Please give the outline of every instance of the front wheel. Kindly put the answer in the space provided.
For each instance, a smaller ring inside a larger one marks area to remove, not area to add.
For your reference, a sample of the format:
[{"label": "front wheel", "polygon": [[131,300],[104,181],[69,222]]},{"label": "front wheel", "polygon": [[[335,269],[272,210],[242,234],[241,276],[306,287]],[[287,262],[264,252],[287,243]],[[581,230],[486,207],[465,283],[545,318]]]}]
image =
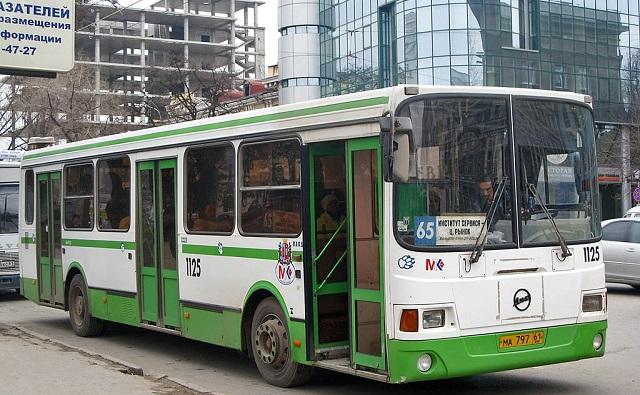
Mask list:
[{"label": "front wheel", "polygon": [[83,337],[88,337],[100,335],[104,327],[104,321],[91,316],[89,312],[89,306],[87,288],[84,279],[80,274],[76,274],[71,281],[68,296],[68,304],[70,320],[72,328],[77,335]]},{"label": "front wheel", "polygon": [[294,362],[291,347],[291,342],[285,316],[275,298],[271,297],[263,300],[258,306],[253,316],[251,328],[251,343],[253,356],[260,373],[269,384],[281,387],[291,387],[303,384],[310,379],[312,372],[311,367]]}]

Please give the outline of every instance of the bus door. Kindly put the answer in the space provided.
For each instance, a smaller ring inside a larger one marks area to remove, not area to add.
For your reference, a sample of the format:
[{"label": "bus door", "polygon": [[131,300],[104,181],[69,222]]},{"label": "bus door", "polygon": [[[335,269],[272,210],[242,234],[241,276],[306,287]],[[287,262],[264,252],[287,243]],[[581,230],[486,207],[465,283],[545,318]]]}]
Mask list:
[{"label": "bus door", "polygon": [[347,197],[345,147],[344,142],[316,143],[310,146],[309,162],[310,174],[310,214],[312,269],[314,350],[316,354],[324,354],[324,358],[348,357],[349,337],[349,291],[347,279],[348,266],[347,251]]},{"label": "bus door", "polygon": [[180,326],[177,265],[176,202],[176,159],[139,162],[137,166],[137,226],[138,284],[140,296],[141,317],[144,323],[177,330]]},{"label": "bus door", "polygon": [[375,138],[349,140],[347,144],[348,203],[349,259],[350,297],[351,362],[353,367],[362,366],[382,370],[386,370],[385,355],[383,278],[382,211],[382,182],[379,140]]},{"label": "bus door", "polygon": [[64,291],[62,275],[61,242],[61,172],[52,172],[37,175],[37,232],[36,236],[37,242],[37,249],[39,298],[41,302],[60,305],[64,305]]}]

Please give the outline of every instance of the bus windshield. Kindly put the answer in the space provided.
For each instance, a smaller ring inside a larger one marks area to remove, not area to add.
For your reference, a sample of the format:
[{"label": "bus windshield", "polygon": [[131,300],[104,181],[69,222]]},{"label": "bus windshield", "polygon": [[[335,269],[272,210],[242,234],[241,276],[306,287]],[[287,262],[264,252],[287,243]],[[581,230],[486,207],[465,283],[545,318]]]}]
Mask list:
[{"label": "bus windshield", "polygon": [[18,233],[18,209],[19,204],[18,185],[0,185],[0,234],[5,234]]},{"label": "bus windshield", "polygon": [[[428,97],[414,98],[401,107],[398,116],[411,118],[413,130],[411,138],[410,174],[407,182],[395,183],[394,229],[399,241],[409,247],[459,246],[470,250],[479,239],[489,245],[515,246],[517,239],[514,235],[519,215],[522,244],[558,243],[558,235],[549,216],[555,221],[560,233],[567,242],[592,239],[601,233],[597,211],[597,172],[592,114],[587,107],[560,101],[514,98],[512,104],[506,96]],[[495,199],[495,213],[485,226],[488,211]],[[510,105],[513,105],[513,134],[511,130]],[[519,207],[514,209],[516,192]],[[512,153],[512,141],[517,152]]]},{"label": "bus windshield", "polygon": [[[499,199],[493,219],[487,230],[487,244],[510,244],[514,242],[511,215],[513,169],[508,101],[505,97],[477,96],[473,97],[427,97],[412,101],[402,108],[399,115],[411,118],[413,127],[409,182],[396,184],[395,201],[395,226],[399,239],[410,246],[445,246],[460,245],[473,246],[483,230],[486,214],[494,199]],[[504,192],[498,197],[495,193],[502,184]]]},{"label": "bus windshield", "polygon": [[595,160],[595,147],[593,121],[591,113],[587,107],[564,102],[530,99],[515,99],[514,104],[514,122],[516,147],[520,160],[519,178],[520,211],[522,215],[522,239],[524,244],[555,242],[558,238],[542,205],[546,207],[557,225],[559,231],[567,241],[587,240],[599,236],[601,232],[597,201],[597,168]]}]

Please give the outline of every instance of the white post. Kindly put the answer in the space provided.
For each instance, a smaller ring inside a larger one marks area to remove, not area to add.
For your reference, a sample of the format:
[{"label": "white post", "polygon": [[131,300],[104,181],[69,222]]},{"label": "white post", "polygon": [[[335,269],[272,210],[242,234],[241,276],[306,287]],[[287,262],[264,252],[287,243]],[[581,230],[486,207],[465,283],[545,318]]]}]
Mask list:
[{"label": "white post", "polygon": [[140,35],[141,39],[140,44],[140,56],[141,74],[140,72],[141,79],[140,86],[141,92],[145,95],[143,99],[143,110],[141,114],[141,123],[146,124],[147,121],[145,112],[147,107],[146,88],[146,80],[145,82],[146,75],[145,71],[146,65],[146,44],[144,40],[145,36],[145,32],[146,18],[145,12],[141,12],[140,17]]},{"label": "white post", "polygon": [[101,60],[101,43],[99,34],[100,32],[100,12],[96,11],[95,15],[94,30],[94,62],[96,63],[95,68],[95,78],[94,93],[95,97],[96,105],[95,113],[96,121],[99,122],[101,113],[100,109],[101,105],[100,87],[101,83],[101,68],[100,64]]},{"label": "white post", "polygon": [[[235,69],[235,58],[236,54],[235,41],[235,30],[236,26],[235,20],[231,21],[230,31],[229,44],[232,46],[230,55],[229,68],[229,73],[234,73]],[[236,10],[235,0],[229,0],[229,12],[228,16],[234,18],[235,18],[235,14]]]}]

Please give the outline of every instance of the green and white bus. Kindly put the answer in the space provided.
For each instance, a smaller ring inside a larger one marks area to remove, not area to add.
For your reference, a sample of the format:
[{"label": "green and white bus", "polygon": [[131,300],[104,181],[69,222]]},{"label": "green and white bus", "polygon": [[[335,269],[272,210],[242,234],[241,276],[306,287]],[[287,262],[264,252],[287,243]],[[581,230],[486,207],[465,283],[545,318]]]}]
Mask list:
[{"label": "green and white bus", "polygon": [[400,86],[132,132],[27,152],[21,167],[21,278],[23,294],[36,303],[68,310],[73,330],[80,336],[99,335],[105,321],[124,323],[241,350],[253,358],[265,381],[283,387],[304,383],[314,366],[393,383],[439,379],[603,356],[607,324],[606,292],[600,242],[601,234],[593,117],[588,96],[562,92],[478,87]]}]

